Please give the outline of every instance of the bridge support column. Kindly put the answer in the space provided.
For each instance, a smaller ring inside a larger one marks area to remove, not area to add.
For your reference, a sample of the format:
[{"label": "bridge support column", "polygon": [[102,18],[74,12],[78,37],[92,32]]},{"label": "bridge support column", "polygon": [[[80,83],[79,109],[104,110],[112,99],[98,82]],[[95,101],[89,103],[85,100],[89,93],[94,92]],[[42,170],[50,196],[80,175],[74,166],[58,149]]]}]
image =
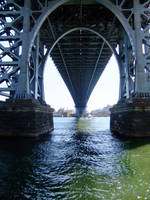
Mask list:
[{"label": "bridge support column", "polygon": [[45,105],[41,105],[38,100],[33,100],[29,99],[31,100],[8,100],[5,102],[0,102],[0,137],[34,137],[45,134],[49,133],[53,128],[53,109],[49,107],[51,106]]},{"label": "bridge support column", "polygon": [[76,107],[76,117],[85,117],[86,115],[86,107]]},{"label": "bridge support column", "polygon": [[29,0],[25,0],[23,11],[24,15],[23,26],[22,43],[22,55],[20,60],[19,63],[21,73],[20,73],[18,82],[17,86],[17,90],[15,96],[15,98],[27,99],[30,98],[29,84],[29,80],[28,61],[28,50],[30,45],[29,41],[30,35],[30,21],[31,1]]},{"label": "bridge support column", "polygon": [[[118,103],[111,109],[111,113],[110,128],[112,132],[122,136],[135,137],[150,137],[150,120],[149,122],[150,116],[150,91],[149,84],[150,86],[149,77],[150,73],[149,62],[149,43],[148,38],[150,26],[147,22],[143,29],[143,18],[142,14],[146,13],[146,9],[148,8],[149,4],[142,5],[140,0],[134,0],[133,3],[134,24],[135,44],[135,68],[132,69],[130,66],[130,61],[132,60],[128,56],[128,62],[126,62],[128,70],[128,73],[132,72],[134,76],[133,77],[131,73],[128,77],[132,77],[132,80],[135,80],[133,90],[130,86],[130,78],[128,85],[130,90],[126,87],[128,93],[125,97],[120,99]],[[128,51],[123,50],[124,55],[128,55]],[[124,46],[126,46],[127,42],[124,42]],[[146,17],[148,19],[148,13]]]}]

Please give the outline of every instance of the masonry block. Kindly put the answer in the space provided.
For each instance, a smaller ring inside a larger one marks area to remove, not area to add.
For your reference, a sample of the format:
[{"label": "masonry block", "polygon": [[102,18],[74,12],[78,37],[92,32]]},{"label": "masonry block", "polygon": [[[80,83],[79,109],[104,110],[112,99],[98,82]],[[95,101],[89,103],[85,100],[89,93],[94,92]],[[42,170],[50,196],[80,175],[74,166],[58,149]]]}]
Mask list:
[{"label": "masonry block", "polygon": [[53,130],[53,109],[48,105],[44,105],[40,104],[37,100],[8,100],[5,102],[0,102],[0,137],[36,137],[44,134],[51,133],[49,132]]},{"label": "masonry block", "polygon": [[142,98],[138,99],[132,99],[124,102],[120,102],[114,106],[111,110],[110,128],[112,132],[116,134],[117,135],[131,137],[150,137],[150,99],[147,99]]}]

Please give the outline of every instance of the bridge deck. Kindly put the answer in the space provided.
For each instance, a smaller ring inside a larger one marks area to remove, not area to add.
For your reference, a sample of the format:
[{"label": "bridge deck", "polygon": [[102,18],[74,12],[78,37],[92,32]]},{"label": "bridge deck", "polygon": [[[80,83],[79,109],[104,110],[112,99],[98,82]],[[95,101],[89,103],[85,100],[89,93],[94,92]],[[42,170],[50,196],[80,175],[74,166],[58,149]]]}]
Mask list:
[{"label": "bridge deck", "polygon": [[[51,56],[57,68],[65,82],[75,102],[76,106],[85,106],[94,87],[108,62],[112,54],[112,52],[104,40],[94,33],[86,30],[78,30],[69,34],[62,38],[53,50]],[[109,41],[113,48],[116,48],[118,40],[119,40],[118,36],[119,32],[117,27],[119,23],[110,11],[94,1],[73,1],[73,3],[63,5],[54,11],[45,22],[41,30],[41,38],[48,49],[50,48],[53,41],[60,36],[65,32],[73,28],[78,27],[85,27],[93,29],[99,33]]]}]

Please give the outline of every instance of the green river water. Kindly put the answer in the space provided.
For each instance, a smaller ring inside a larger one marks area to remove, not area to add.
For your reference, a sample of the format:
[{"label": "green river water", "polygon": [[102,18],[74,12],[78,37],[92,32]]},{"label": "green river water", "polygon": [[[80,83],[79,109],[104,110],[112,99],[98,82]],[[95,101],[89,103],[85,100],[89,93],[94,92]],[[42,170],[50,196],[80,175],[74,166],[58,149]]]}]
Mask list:
[{"label": "green river water", "polygon": [[36,139],[0,140],[0,199],[5,200],[40,199],[47,200],[71,200],[139,200],[150,200],[150,140],[141,140],[117,139],[109,130],[109,118],[75,119],[77,118],[54,118],[55,129],[49,136]]}]

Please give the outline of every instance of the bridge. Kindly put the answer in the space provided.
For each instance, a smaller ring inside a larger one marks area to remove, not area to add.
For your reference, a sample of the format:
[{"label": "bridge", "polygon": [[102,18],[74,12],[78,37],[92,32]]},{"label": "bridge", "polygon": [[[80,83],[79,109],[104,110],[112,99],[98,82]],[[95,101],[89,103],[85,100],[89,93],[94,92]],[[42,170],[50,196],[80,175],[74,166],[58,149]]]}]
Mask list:
[{"label": "bridge", "polygon": [[75,104],[77,116],[82,116],[85,112],[88,100],[96,84],[113,53],[115,55],[119,70],[120,76],[120,86],[119,101],[111,110],[111,120],[110,127],[112,132],[122,135],[134,137],[150,136],[150,127],[149,123],[150,111],[150,0],[1,0],[0,5],[0,95],[8,98],[5,102],[0,102],[0,136],[37,136],[48,132],[53,129],[53,111],[51,107],[46,104],[44,96],[44,87],[43,83],[45,66],[48,56],[51,56],[56,66],[73,98]]}]

